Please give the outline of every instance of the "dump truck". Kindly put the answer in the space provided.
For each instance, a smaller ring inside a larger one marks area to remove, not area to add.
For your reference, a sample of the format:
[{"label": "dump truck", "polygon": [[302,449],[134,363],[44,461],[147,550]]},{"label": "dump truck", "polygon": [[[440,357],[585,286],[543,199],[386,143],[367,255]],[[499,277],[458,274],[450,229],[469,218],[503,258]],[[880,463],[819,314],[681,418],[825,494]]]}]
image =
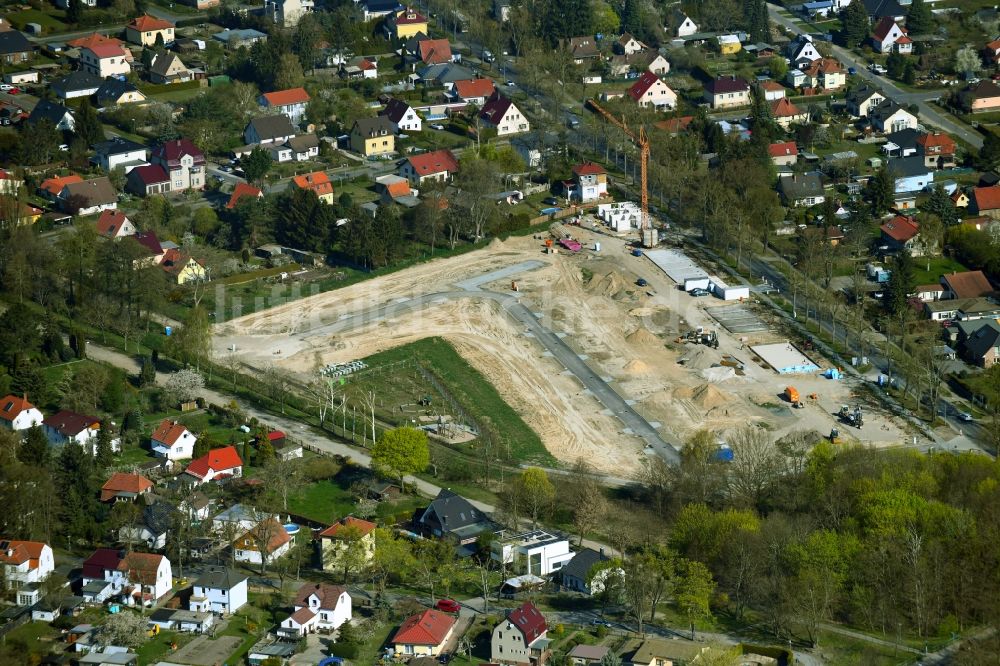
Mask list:
[{"label": "dump truck", "polygon": [[800,395],[797,389],[792,386],[787,386],[785,389],[784,396],[794,408],[801,408],[802,404],[800,399]]}]

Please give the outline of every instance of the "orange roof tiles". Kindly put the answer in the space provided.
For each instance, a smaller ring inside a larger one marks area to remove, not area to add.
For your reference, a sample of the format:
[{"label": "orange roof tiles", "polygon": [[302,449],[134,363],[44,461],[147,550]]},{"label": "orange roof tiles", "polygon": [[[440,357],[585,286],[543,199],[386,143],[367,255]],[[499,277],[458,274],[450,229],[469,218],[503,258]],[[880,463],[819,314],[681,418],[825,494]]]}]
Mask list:
[{"label": "orange roof tiles", "polygon": [[432,610],[427,610],[419,614],[411,616],[404,621],[393,637],[391,642],[397,644],[424,645],[438,646],[443,642],[455,624],[455,619],[451,616],[444,613]]},{"label": "orange roof tiles", "polygon": [[319,533],[319,537],[327,537],[336,538],[342,530],[350,528],[357,530],[362,537],[373,531],[377,526],[371,522],[351,516],[347,516]]},{"label": "orange roof tiles", "polygon": [[100,501],[106,502],[115,497],[120,493],[129,493],[138,495],[148,491],[153,487],[153,483],[142,475],[116,472],[102,485]]},{"label": "orange roof tiles", "polygon": [[134,20],[126,26],[140,32],[156,31],[174,28],[174,24],[168,21],[164,20],[148,15],[143,15]]},{"label": "orange roof tiles", "polygon": [[300,87],[262,94],[269,106],[284,106],[308,102],[310,97],[306,90]]},{"label": "orange roof tiles", "polygon": [[69,174],[71,175],[60,177],[52,177],[45,180],[40,184],[39,188],[54,197],[58,195],[66,185],[83,182],[82,177],[76,174]]},{"label": "orange roof tiles", "polygon": [[898,242],[905,242],[915,237],[919,232],[919,226],[912,217],[907,217],[898,215],[881,226],[881,230],[889,237]]},{"label": "orange roof tiles", "polygon": [[443,149],[409,157],[408,160],[414,171],[421,177],[446,172],[450,174],[458,171],[459,165],[451,150]]},{"label": "orange roof tiles", "polygon": [[973,188],[972,195],[972,199],[978,211],[995,210],[1000,208],[1000,184],[988,187],[979,187]]},{"label": "orange roof tiles", "polygon": [[227,209],[234,209],[238,204],[240,200],[246,197],[251,198],[259,198],[263,196],[262,190],[247,183],[240,182],[236,185],[226,206]]},{"label": "orange roof tiles", "polygon": [[803,112],[787,98],[784,98],[771,102],[771,110],[773,117],[778,118],[795,117],[803,114]]},{"label": "orange roof tiles", "polygon": [[769,144],[768,151],[770,157],[776,157],[793,156],[798,155],[796,142],[781,142]]},{"label": "orange roof tiles", "polygon": [[314,192],[317,196],[321,196],[333,193],[333,186],[325,172],[319,171],[293,177],[294,184],[301,189],[310,190]]},{"label": "orange roof tiles", "polygon": [[495,90],[495,86],[493,80],[488,78],[479,78],[477,79],[459,80],[454,83],[454,89],[456,94],[461,98],[466,99],[480,97],[489,97]]},{"label": "orange roof tiles", "polygon": [[0,420],[11,422],[22,412],[35,407],[34,405],[27,401],[26,397],[22,397],[10,394],[0,400]]}]

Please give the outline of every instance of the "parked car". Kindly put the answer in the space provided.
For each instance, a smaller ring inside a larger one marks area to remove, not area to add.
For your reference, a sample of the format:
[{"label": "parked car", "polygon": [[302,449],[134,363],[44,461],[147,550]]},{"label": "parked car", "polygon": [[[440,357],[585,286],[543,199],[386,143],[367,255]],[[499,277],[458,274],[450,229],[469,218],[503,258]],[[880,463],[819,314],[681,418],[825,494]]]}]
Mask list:
[{"label": "parked car", "polygon": [[432,123],[434,124],[430,124],[430,127],[435,130],[443,130],[445,129],[444,125],[436,123]]},{"label": "parked car", "polygon": [[857,74],[857,69],[854,67],[849,67],[848,70],[849,75],[853,76]]},{"label": "parked car", "polygon": [[0,91],[7,92],[15,88],[14,87],[14,86],[10,84],[4,83],[0,85]]},{"label": "parked car", "polygon": [[21,92],[19,88],[17,87],[11,87],[10,89],[6,90],[7,94],[12,95],[17,95]]},{"label": "parked car", "polygon": [[636,281],[636,285],[640,287],[645,287],[648,285],[648,281],[643,278],[638,278]]},{"label": "parked car", "polygon": [[710,292],[704,289],[700,288],[695,288],[691,290],[690,289],[689,294],[693,297],[701,297],[708,296]]},{"label": "parked car", "polygon": [[509,87],[516,87],[516,82],[512,80],[507,80],[505,84]]},{"label": "parked car", "polygon": [[559,200],[555,197],[545,197],[542,202],[543,204],[552,206],[559,205]]},{"label": "parked car", "polygon": [[451,613],[458,613],[461,608],[460,604],[452,599],[443,598],[436,601],[436,608],[441,611]]},{"label": "parked car", "polygon": [[441,664],[447,664],[451,661],[452,655],[448,653],[443,653],[438,656],[438,662]]},{"label": "parked car", "polygon": [[961,412],[957,415],[959,419],[966,422],[970,422],[974,420],[973,416],[966,412]]}]

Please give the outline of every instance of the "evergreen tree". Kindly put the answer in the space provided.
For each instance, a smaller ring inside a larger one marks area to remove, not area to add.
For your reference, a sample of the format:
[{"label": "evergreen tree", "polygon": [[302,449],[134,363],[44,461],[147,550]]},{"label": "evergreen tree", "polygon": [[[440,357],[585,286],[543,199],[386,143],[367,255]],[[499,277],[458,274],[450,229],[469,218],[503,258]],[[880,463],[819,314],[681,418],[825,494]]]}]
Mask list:
[{"label": "evergreen tree", "polygon": [[766,5],[764,0],[744,0],[744,18],[746,27],[752,40],[756,42],[766,42],[770,41],[770,24]]},{"label": "evergreen tree", "polygon": [[894,204],[894,179],[887,166],[882,166],[869,180],[866,187],[866,195],[870,203],[873,215],[877,217],[885,213]]},{"label": "evergreen tree", "polygon": [[258,146],[245,158],[241,162],[247,180],[252,183],[259,184],[272,166],[273,161],[268,151]]},{"label": "evergreen tree", "polygon": [[27,430],[23,441],[18,450],[18,459],[23,463],[40,467],[45,467],[48,463],[50,459],[50,449],[48,440],[41,427],[36,425]]},{"label": "evergreen tree", "polygon": [[906,26],[910,34],[926,34],[932,32],[934,27],[934,20],[930,6],[926,4],[925,0],[912,0],[909,10],[906,16]]},{"label": "evergreen tree", "polygon": [[929,200],[922,208],[927,212],[938,216],[945,226],[952,226],[956,224],[960,221],[960,217],[954,204],[947,192],[942,185],[938,184],[932,190]]},{"label": "evergreen tree", "polygon": [[143,387],[155,384],[156,376],[155,365],[149,356],[142,358],[139,379],[139,384]]},{"label": "evergreen tree", "polygon": [[1000,162],[1000,135],[993,131],[986,131],[983,145],[978,154],[976,162],[979,169],[984,170],[995,170]]},{"label": "evergreen tree", "polygon": [[102,424],[102,427],[98,430],[96,446],[95,461],[97,466],[102,469],[107,469],[114,463],[114,459],[112,445],[112,435],[109,427]]},{"label": "evergreen tree", "polygon": [[259,441],[261,442],[258,447],[255,464],[259,467],[264,465],[270,461],[275,459],[276,455],[274,448],[270,440],[265,437]]},{"label": "evergreen tree", "polygon": [[639,5],[639,0],[625,0],[620,15],[620,23],[622,31],[631,33],[634,35],[641,32],[641,13]]},{"label": "evergreen tree", "polygon": [[897,256],[892,268],[884,300],[884,306],[890,314],[899,315],[908,305],[908,296],[913,292],[916,285],[914,263],[908,251],[903,251]]},{"label": "evergreen tree", "polygon": [[74,25],[79,24],[82,18],[83,7],[82,0],[69,0],[68,3],[66,13],[66,19],[68,23]]},{"label": "evergreen tree", "polygon": [[852,0],[851,4],[841,13],[841,21],[842,25],[841,34],[844,44],[849,47],[859,46],[867,37],[870,29],[870,23],[867,11],[862,0]]},{"label": "evergreen tree", "polygon": [[583,36],[591,34],[593,21],[590,0],[551,0],[541,18],[541,26],[540,35],[551,47],[556,47],[561,39]]},{"label": "evergreen tree", "polygon": [[895,52],[890,54],[886,61],[886,69],[889,77],[898,80],[902,78],[907,61],[907,57]]},{"label": "evergreen tree", "polygon": [[782,134],[782,130],[773,117],[769,103],[762,88],[755,84],[751,90],[751,108],[750,115],[752,126],[751,140],[765,150],[765,156],[767,146]]},{"label": "evergreen tree", "polygon": [[916,79],[916,74],[915,67],[912,61],[907,60],[904,66],[901,78],[902,82],[908,85],[914,84]]}]

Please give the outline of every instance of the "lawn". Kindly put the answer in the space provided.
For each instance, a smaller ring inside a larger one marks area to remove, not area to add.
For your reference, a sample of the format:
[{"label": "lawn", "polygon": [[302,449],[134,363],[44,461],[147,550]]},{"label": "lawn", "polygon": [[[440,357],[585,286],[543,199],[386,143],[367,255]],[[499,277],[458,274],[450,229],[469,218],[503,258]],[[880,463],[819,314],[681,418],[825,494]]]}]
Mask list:
[{"label": "lawn", "polygon": [[939,256],[941,257],[914,257],[915,279],[917,285],[928,284],[934,284],[938,283],[941,276],[947,273],[967,271],[967,268],[951,257]]},{"label": "lawn", "polygon": [[342,517],[350,514],[355,506],[352,494],[346,489],[339,486],[333,479],[316,482],[299,487],[295,493],[289,496],[288,508],[290,512],[310,519],[329,524]]},{"label": "lawn", "polygon": [[194,634],[169,631],[162,631],[157,635],[147,640],[137,651],[139,665],[154,664],[166,659],[172,650],[172,644],[176,644],[179,649],[194,638]]},{"label": "lawn", "polygon": [[[46,623],[40,622],[29,622],[9,632],[4,638],[4,642],[9,646],[21,644],[28,653],[34,655],[44,655],[51,651],[59,636],[59,632]],[[25,663],[37,663],[37,660],[30,660]]]},{"label": "lawn", "polygon": [[16,12],[6,14],[6,17],[14,27],[20,30],[24,30],[27,23],[36,23],[41,25],[44,34],[65,31],[68,27],[62,20],[65,16],[65,12],[50,8],[46,10],[26,9]]},{"label": "lawn", "polygon": [[162,102],[168,102],[179,103],[186,102],[196,97],[201,93],[201,89],[197,88],[191,89],[180,89],[163,92],[150,95],[150,98]]}]

